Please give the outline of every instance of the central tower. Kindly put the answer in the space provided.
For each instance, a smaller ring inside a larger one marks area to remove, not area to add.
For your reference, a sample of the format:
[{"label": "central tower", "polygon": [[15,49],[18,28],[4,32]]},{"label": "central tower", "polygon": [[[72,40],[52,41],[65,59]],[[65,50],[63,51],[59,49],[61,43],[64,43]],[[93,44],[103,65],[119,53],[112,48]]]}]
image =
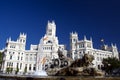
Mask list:
[{"label": "central tower", "polygon": [[48,23],[46,29],[46,35],[49,36],[53,36],[51,37],[56,36],[56,25],[54,21],[50,22],[48,20]]},{"label": "central tower", "polygon": [[[46,35],[45,33],[44,38],[43,36],[40,40],[39,46],[38,44],[38,49],[37,60],[38,64],[37,64],[39,72],[41,69],[42,71],[42,67],[43,69],[45,65],[46,64],[53,59],[58,58],[58,53],[57,52],[59,47],[58,38],[56,35],[56,25],[54,21],[50,22],[49,20],[46,27]],[[41,63],[42,61],[43,63],[44,64]]]}]

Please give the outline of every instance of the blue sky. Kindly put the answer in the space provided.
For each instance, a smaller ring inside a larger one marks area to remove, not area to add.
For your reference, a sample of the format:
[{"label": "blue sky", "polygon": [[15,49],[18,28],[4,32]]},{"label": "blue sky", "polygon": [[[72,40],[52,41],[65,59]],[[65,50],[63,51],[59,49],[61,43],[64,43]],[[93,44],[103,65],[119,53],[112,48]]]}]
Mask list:
[{"label": "blue sky", "polygon": [[95,48],[99,48],[101,44],[100,40],[103,38],[106,44],[110,45],[112,43],[116,43],[118,47],[119,51],[120,49],[120,4],[119,6],[120,1],[118,0],[70,0],[0,0],[0,49],[4,48],[5,46],[6,39],[10,37],[11,35],[12,40],[16,40],[19,35],[20,31],[21,32],[27,33],[27,44],[26,48],[29,49],[31,43],[32,44],[38,44],[41,37],[44,36],[48,20],[52,21],[53,20],[55,21],[57,28],[57,34],[59,41],[60,44],[65,44],[69,49],[69,37],[70,32],[74,32],[76,31],[79,35],[79,39],[83,39],[83,36],[86,35],[88,39],[91,37],[93,38],[94,46]]}]

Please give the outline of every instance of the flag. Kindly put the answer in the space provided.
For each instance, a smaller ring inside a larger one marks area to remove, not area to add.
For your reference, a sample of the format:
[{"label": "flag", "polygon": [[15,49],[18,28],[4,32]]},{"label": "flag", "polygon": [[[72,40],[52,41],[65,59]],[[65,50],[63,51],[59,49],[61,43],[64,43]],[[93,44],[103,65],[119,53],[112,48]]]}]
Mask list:
[{"label": "flag", "polygon": [[43,59],[42,57],[41,63],[44,64],[45,64],[46,60],[45,56]]},{"label": "flag", "polygon": [[42,40],[47,40],[49,38],[47,37],[46,37]]},{"label": "flag", "polygon": [[104,42],[104,39],[101,39],[101,42]]}]

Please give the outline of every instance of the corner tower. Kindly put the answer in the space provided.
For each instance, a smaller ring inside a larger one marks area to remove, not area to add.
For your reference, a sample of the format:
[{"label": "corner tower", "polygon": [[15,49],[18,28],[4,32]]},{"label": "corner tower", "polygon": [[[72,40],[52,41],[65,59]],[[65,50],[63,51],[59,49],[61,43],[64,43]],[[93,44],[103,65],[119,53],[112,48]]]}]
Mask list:
[{"label": "corner tower", "polygon": [[119,59],[119,54],[116,44],[115,45],[111,44],[113,56],[114,57],[118,59]]},{"label": "corner tower", "polygon": [[26,37],[27,35],[23,33],[20,33],[19,38],[18,37],[17,42],[21,43],[19,45],[19,47],[23,50],[25,50],[26,42]]},{"label": "corner tower", "polygon": [[74,58],[76,53],[77,45],[76,46],[78,39],[78,35],[75,31],[75,33],[71,32],[73,33],[70,33],[70,44],[71,56],[73,60]]}]

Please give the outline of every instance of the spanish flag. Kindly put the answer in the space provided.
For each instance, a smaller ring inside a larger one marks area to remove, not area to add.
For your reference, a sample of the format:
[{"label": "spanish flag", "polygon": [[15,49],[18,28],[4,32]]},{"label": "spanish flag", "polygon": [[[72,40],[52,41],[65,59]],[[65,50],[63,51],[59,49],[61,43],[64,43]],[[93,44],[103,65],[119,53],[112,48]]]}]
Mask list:
[{"label": "spanish flag", "polygon": [[44,57],[43,59],[42,57],[41,63],[44,64],[45,64],[46,60],[46,57]]},{"label": "spanish flag", "polygon": [[101,39],[101,42],[104,42],[104,39]]},{"label": "spanish flag", "polygon": [[42,40],[47,40],[49,38],[47,37],[46,37]]}]

